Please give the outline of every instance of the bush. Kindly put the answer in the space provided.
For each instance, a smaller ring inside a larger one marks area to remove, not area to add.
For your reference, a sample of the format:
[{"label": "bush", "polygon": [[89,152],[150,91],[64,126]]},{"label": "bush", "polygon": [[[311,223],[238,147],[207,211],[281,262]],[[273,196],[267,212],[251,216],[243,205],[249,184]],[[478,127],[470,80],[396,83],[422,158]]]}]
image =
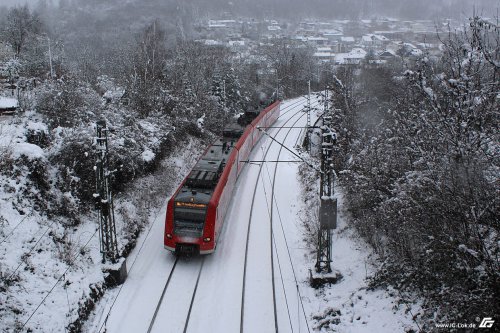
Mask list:
[{"label": "bush", "polygon": [[341,173],[348,206],[358,230],[384,259],[383,267],[373,281],[374,285],[390,283],[403,290],[416,291],[425,297],[429,329],[433,320],[444,321],[470,321],[489,313],[498,313],[500,308],[496,301],[500,296],[500,245],[499,240],[500,192],[498,188],[499,151],[492,142],[499,142],[497,125],[499,121],[497,94],[500,88],[498,80],[498,55],[491,51],[498,49],[498,39],[489,38],[495,29],[477,17],[471,20],[471,30],[461,36],[456,36],[445,42],[444,57],[434,63],[425,57],[413,64],[402,74],[395,72],[389,76],[383,71],[374,80],[393,93],[389,98],[362,81],[370,77],[362,74],[341,77],[334,86],[336,104],[335,118],[346,137],[339,140],[340,147],[338,165],[346,169]]}]

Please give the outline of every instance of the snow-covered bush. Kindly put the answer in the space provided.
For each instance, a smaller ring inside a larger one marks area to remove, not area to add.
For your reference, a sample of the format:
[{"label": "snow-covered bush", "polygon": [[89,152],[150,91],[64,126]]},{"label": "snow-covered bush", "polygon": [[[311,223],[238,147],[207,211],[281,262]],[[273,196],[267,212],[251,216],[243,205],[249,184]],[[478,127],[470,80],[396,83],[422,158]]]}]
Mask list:
[{"label": "snow-covered bush", "polygon": [[[341,133],[338,167],[345,169],[340,174],[344,186],[349,210],[361,235],[385,258],[384,267],[373,281],[375,285],[388,282],[399,288],[419,291],[425,295],[429,329],[433,320],[469,321],[486,313],[496,313],[500,311],[497,304],[500,276],[500,226],[497,221],[500,214],[500,193],[498,189],[500,152],[496,145],[500,138],[498,133],[499,113],[499,63],[497,26],[482,22],[481,18],[472,18],[469,32],[446,39],[443,58],[435,62],[424,56],[409,67],[402,75],[397,68],[390,75],[384,70],[365,68],[358,73],[350,73],[346,70],[338,75],[334,87],[334,102],[337,109],[335,118]],[[384,90],[390,91],[391,95],[383,94]]]},{"label": "snow-covered bush", "polygon": [[48,164],[45,158],[38,156],[30,156],[22,154],[18,156],[10,155],[0,163],[0,173],[5,176],[5,181],[3,185],[4,191],[13,194],[12,206],[21,214],[25,214],[34,209],[38,211],[44,211],[50,209],[46,199],[51,198],[50,184],[48,180]]},{"label": "snow-covered bush", "polygon": [[300,180],[300,182],[302,189],[301,193],[304,207],[303,212],[302,228],[304,241],[312,248],[316,250],[319,231],[319,224],[312,221],[319,221],[319,217],[318,215],[320,203],[317,193],[319,175],[318,171],[312,169],[310,165],[314,165],[319,168],[317,159],[316,159],[306,157],[306,162],[300,164],[298,173],[297,175]]},{"label": "snow-covered bush", "polygon": [[98,94],[87,85],[80,82],[75,78],[68,76],[54,81],[50,81],[38,88],[37,97],[36,109],[46,117],[46,121],[50,129],[60,127],[72,127],[81,123],[87,123],[96,118],[96,113],[99,109],[101,105],[101,100]]}]

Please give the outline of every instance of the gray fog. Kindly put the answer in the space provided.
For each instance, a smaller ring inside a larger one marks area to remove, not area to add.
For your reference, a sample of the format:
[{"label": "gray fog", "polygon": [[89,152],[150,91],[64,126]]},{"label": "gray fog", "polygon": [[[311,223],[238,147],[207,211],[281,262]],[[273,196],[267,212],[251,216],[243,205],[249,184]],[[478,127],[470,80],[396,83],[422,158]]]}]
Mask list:
[{"label": "gray fog", "polygon": [[469,17],[473,10],[480,14],[485,15],[497,16],[500,0],[423,0],[419,1],[409,0],[311,0],[307,1],[295,0],[195,0],[184,1],[179,0],[44,0],[0,0],[0,6],[11,6],[28,4],[33,7],[48,4],[56,4],[60,2],[64,5],[83,7],[93,7],[97,5],[115,5],[127,7],[134,2],[134,10],[142,6],[146,8],[154,4],[160,6],[157,8],[191,8],[203,15],[246,15],[254,17],[315,17],[338,18],[369,18],[375,16],[383,16],[412,19],[452,18],[461,19]]}]

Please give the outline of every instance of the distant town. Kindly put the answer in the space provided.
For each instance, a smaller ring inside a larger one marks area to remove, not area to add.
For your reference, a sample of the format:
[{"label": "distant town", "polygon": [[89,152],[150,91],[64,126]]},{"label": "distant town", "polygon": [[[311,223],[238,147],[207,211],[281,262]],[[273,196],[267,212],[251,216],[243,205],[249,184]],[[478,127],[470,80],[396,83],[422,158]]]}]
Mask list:
[{"label": "distant town", "polygon": [[410,59],[420,57],[424,54],[431,57],[439,55],[441,46],[440,37],[457,31],[458,24],[449,20],[438,22],[428,20],[406,21],[388,19],[362,20],[302,21],[296,24],[274,20],[254,20],[226,19],[218,20],[212,19],[197,25],[196,30],[204,37],[198,41],[211,45],[226,45],[235,53],[245,59],[251,59],[255,48],[260,44],[269,42],[276,39],[288,39],[297,47],[309,47],[315,50],[313,57],[319,63],[328,63],[332,65],[356,65],[366,58],[373,63],[383,64],[398,56],[402,56]]}]

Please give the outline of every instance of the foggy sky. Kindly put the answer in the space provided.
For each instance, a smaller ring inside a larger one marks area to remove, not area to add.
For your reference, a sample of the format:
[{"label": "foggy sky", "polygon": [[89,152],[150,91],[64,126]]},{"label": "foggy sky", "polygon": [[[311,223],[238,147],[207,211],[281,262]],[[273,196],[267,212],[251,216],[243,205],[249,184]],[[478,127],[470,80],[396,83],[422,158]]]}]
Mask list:
[{"label": "foggy sky", "polygon": [[[182,6],[198,6],[202,11],[214,15],[228,12],[235,15],[277,17],[308,16],[312,17],[317,16],[336,18],[342,17],[349,18],[368,18],[375,15],[392,17],[430,19],[440,17],[466,18],[471,16],[474,8],[480,15],[493,17],[498,16],[500,5],[500,0],[360,0],[311,0],[307,1],[301,0],[130,0],[126,1],[104,0],[64,0],[68,2],[83,5],[90,3],[117,3],[136,2],[137,6],[142,3],[150,5],[156,3],[164,5],[168,3],[176,3]],[[40,0],[0,0],[0,7],[27,4],[34,7]],[[60,0],[41,0],[48,3],[57,4]]]}]

